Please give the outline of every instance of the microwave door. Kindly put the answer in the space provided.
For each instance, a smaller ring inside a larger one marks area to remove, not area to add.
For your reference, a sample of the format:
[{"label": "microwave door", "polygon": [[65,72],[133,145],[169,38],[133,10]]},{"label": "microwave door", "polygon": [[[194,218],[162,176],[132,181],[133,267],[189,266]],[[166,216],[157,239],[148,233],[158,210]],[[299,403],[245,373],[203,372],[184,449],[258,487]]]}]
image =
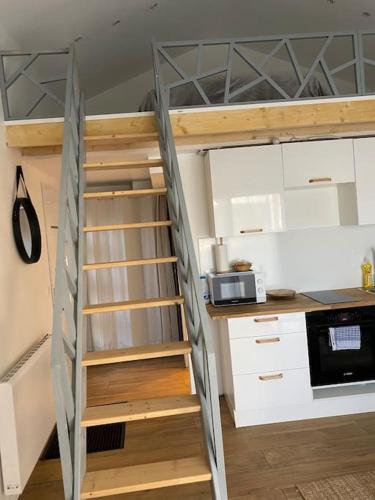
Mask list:
[{"label": "microwave door", "polygon": [[253,277],[245,276],[231,276],[225,277],[221,276],[220,279],[214,280],[214,288],[215,304],[218,305],[245,304],[253,302],[256,302],[256,298],[255,281]]},{"label": "microwave door", "polygon": [[223,300],[228,300],[240,298],[245,298],[246,296],[245,283],[240,280],[229,280],[226,282],[221,284],[220,291],[220,295]]}]

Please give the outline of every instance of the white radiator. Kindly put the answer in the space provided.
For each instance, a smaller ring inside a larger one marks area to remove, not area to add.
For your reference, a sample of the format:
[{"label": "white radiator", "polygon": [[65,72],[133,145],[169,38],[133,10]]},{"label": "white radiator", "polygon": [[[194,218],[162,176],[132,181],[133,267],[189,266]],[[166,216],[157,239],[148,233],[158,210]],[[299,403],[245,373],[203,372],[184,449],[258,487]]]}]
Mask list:
[{"label": "white radiator", "polygon": [[50,361],[51,337],[47,335],[24,356],[18,362],[0,381],[0,452],[4,491],[5,495],[17,495],[21,494],[35,466],[53,428],[55,422],[55,418]]}]

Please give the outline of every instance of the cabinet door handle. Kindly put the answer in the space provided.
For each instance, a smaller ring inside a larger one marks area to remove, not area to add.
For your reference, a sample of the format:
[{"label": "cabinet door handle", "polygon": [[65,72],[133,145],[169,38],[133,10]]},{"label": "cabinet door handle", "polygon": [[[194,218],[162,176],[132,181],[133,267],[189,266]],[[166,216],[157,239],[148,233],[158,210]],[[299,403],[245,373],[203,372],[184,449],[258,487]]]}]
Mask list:
[{"label": "cabinet door handle", "polygon": [[330,177],[323,177],[319,178],[313,178],[309,179],[309,183],[311,184],[311,183],[328,182],[332,182],[332,178]]},{"label": "cabinet door handle", "polygon": [[253,228],[255,229],[250,229],[240,230],[240,234],[245,234],[258,233],[263,232],[263,229],[261,228]]},{"label": "cabinet door handle", "polygon": [[278,374],[261,376],[257,377],[262,381],[267,381],[281,379],[283,378],[283,374],[281,373]]},{"label": "cabinet door handle", "polygon": [[267,344],[276,343],[280,342],[280,337],[274,337],[272,338],[256,339],[256,343],[259,344]]},{"label": "cabinet door handle", "polygon": [[274,317],[257,318],[254,319],[254,322],[258,323],[271,322],[278,321],[278,316],[272,316]]}]

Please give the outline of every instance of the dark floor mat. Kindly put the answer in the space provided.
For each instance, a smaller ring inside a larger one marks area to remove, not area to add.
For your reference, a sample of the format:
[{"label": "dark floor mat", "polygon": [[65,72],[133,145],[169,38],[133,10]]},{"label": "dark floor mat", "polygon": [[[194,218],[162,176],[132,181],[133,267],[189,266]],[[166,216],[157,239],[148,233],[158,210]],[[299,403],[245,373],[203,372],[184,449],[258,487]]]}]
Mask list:
[{"label": "dark floor mat", "polygon": [[[126,428],[125,423],[117,423],[115,424],[103,425],[87,428],[87,453],[92,453],[104,451],[107,451],[124,448],[125,438],[125,430]],[[57,433],[57,429],[55,428],[43,453],[41,457],[41,460],[55,459],[60,457]]]}]

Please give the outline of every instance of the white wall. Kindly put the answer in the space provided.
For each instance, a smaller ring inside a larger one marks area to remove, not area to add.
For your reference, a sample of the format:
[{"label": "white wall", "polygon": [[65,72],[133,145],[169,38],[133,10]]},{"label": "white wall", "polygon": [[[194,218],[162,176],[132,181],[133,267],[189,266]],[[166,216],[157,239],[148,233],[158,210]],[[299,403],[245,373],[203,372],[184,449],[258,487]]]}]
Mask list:
[{"label": "white wall", "polygon": [[131,112],[138,111],[139,106],[147,93],[150,89],[154,88],[154,82],[153,71],[151,70],[129,79],[114,87],[106,91],[91,98],[86,101],[86,115],[107,114],[125,112]]},{"label": "white wall", "polygon": [[[284,288],[292,288],[299,292],[329,289],[351,288],[361,286],[361,270],[360,265],[366,255],[373,261],[373,253],[375,246],[375,226],[358,227],[354,226],[309,229],[289,231],[284,233],[257,235],[226,239],[230,261],[242,258],[254,263],[255,269],[264,272],[265,276],[267,289]],[[215,239],[203,239],[199,244],[202,270],[210,270],[214,268],[211,249]]]},{"label": "white wall", "polygon": [[[18,152],[10,150],[6,147],[6,142],[2,110],[0,105],[0,147],[1,169],[2,176],[0,186],[0,234],[1,248],[0,271],[1,294],[0,307],[1,340],[0,359],[0,377],[38,340],[47,333],[51,333],[52,307],[49,273],[47,255],[41,189],[41,182],[44,178],[37,168],[26,165]],[[18,255],[13,238],[11,222],[12,206],[14,201],[15,183],[15,168],[17,164],[23,164],[26,181],[33,202],[38,215],[42,233],[42,254],[39,262],[32,265],[25,264]],[[4,498],[2,491],[2,480],[0,476],[0,500]]]}]

